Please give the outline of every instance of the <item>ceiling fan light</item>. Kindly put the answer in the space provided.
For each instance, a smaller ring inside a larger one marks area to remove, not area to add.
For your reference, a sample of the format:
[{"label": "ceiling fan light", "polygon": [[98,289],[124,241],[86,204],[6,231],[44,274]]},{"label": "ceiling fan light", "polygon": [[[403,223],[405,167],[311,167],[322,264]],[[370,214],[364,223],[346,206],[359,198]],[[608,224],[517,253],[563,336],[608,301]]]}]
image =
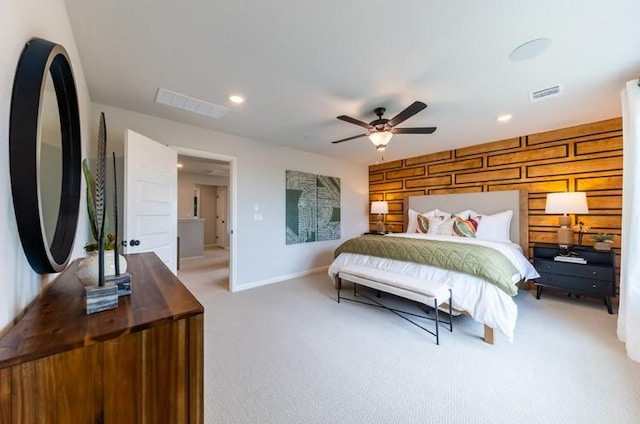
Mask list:
[{"label": "ceiling fan light", "polygon": [[370,134],[369,138],[374,145],[375,145],[377,150],[380,151],[384,150],[386,146],[391,139],[393,135],[390,131],[377,131]]}]

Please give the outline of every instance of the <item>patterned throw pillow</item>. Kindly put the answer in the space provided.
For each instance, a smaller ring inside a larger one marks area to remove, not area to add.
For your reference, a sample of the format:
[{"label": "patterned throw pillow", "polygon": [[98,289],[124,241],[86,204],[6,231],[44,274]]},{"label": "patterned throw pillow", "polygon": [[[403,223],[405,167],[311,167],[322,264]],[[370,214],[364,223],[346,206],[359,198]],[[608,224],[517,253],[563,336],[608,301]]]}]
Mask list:
[{"label": "patterned throw pillow", "polygon": [[429,217],[421,214],[417,215],[417,225],[416,232],[419,233],[423,233],[425,234],[429,232]]},{"label": "patterned throw pillow", "polygon": [[479,216],[474,219],[470,219],[466,220],[457,217],[455,222],[453,226],[453,231],[456,236],[471,238],[475,238],[478,226]]}]

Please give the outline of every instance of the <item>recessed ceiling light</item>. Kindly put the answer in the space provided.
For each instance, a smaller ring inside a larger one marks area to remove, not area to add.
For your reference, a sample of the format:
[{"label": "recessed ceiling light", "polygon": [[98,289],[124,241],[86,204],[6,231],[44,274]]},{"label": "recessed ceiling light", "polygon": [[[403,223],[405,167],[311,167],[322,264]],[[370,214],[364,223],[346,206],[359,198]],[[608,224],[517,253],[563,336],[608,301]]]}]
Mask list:
[{"label": "recessed ceiling light", "polygon": [[509,58],[512,61],[522,61],[530,59],[538,56],[543,53],[551,47],[552,41],[550,38],[538,38],[527,42],[518,46],[510,53]]},{"label": "recessed ceiling light", "polygon": [[230,97],[229,95],[229,100],[234,103],[239,104],[243,103],[245,100],[242,96],[236,95],[231,95]]},{"label": "recessed ceiling light", "polygon": [[497,120],[500,122],[507,122],[511,120],[512,119],[512,115],[510,114],[506,114],[498,117]]}]

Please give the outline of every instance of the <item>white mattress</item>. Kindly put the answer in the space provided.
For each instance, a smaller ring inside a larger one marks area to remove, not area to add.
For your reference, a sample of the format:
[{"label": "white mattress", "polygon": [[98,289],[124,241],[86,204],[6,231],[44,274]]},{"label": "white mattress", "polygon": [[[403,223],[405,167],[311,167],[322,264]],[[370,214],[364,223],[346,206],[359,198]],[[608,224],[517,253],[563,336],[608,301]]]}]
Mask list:
[{"label": "white mattress", "polygon": [[[342,253],[333,261],[328,271],[330,279],[335,282],[335,277],[342,267],[352,264],[360,265],[423,279],[439,281],[449,286],[452,290],[453,299],[452,304],[454,308],[466,311],[473,319],[500,331],[512,342],[517,318],[517,306],[511,297],[498,287],[480,278],[454,271],[441,269],[431,266],[389,259],[350,253]],[[507,242],[495,242],[458,237],[442,236],[426,234],[409,234],[404,233],[384,236],[394,236],[440,240],[477,244],[494,248],[500,251],[510,260],[520,273],[521,279],[532,279],[540,277],[535,269],[522,254],[519,245]]]}]

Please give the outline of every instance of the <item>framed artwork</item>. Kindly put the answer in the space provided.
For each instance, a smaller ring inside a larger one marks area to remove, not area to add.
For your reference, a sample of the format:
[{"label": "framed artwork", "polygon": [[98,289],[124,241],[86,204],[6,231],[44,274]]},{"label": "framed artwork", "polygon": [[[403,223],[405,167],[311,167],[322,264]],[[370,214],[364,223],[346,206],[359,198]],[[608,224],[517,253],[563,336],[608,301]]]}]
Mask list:
[{"label": "framed artwork", "polygon": [[286,244],[294,244],[319,241],[340,239],[340,179],[336,177],[322,176],[304,172],[286,170]]}]

